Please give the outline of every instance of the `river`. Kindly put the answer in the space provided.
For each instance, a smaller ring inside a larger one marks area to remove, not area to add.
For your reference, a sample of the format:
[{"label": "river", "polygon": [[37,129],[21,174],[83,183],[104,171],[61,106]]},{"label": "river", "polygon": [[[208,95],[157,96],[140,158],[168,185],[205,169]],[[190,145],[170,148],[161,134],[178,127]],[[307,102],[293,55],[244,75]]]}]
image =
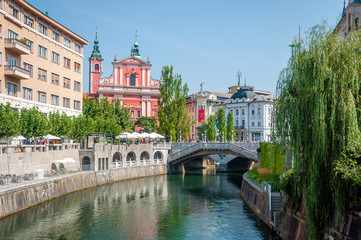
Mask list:
[{"label": "river", "polygon": [[269,239],[278,239],[261,220],[256,217],[240,198],[241,174],[232,173],[214,174],[203,174],[199,172],[192,172],[185,175],[177,175],[159,176],[125,181],[77,192],[54,200],[29,209],[0,220],[0,239],[57,239],[62,240],[87,239]]}]

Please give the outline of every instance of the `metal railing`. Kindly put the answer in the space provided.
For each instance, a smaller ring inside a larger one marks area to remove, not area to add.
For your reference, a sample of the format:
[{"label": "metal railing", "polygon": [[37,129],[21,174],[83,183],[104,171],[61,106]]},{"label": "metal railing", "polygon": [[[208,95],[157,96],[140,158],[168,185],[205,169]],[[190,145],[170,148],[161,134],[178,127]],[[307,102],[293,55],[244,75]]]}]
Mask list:
[{"label": "metal railing", "polygon": [[251,159],[258,160],[258,155],[256,151],[248,149],[239,144],[229,143],[199,143],[185,149],[181,149],[180,151],[169,156],[169,161],[174,161],[196,152],[206,150],[219,150],[223,151],[228,150],[242,155],[246,157]]},{"label": "metal railing", "polygon": [[24,42],[18,39],[14,38],[5,38],[5,43],[10,44],[18,44],[23,46],[21,47],[27,48],[30,52],[30,46],[28,45]]},{"label": "metal railing", "polygon": [[30,71],[22,68],[18,66],[14,65],[5,65],[4,68],[5,66],[5,70],[10,70],[14,71],[16,70],[28,75],[30,75]]}]

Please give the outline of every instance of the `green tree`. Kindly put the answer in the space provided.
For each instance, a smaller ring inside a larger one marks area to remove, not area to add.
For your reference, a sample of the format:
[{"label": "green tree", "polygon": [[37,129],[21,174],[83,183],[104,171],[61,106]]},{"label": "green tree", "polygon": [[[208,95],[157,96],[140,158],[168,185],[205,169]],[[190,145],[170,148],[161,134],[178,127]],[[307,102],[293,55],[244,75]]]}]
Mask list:
[{"label": "green tree", "polygon": [[226,128],[227,134],[226,134],[228,142],[229,141],[233,141],[235,138],[235,131],[233,119],[233,113],[230,111],[229,110],[227,117],[227,124]]},{"label": "green tree", "polygon": [[[360,31],[354,31],[344,38],[337,33],[333,34],[324,26],[315,26],[310,31],[305,42],[300,48],[298,53],[293,55],[289,61],[288,66],[281,72],[277,87],[277,100],[275,104],[273,113],[276,136],[280,144],[287,144],[292,152],[294,164],[294,178],[299,178],[302,185],[302,192],[305,202],[309,239],[323,239],[322,229],[329,224],[336,209],[340,216],[346,217],[349,210],[350,202],[360,201],[361,195],[360,185],[348,170],[353,169],[360,169],[361,160],[361,138],[360,127],[361,119],[360,115],[361,103],[360,94],[361,54],[360,49],[361,35]],[[337,220],[341,223],[342,219]]]},{"label": "green tree", "polygon": [[7,138],[7,139],[20,133],[19,128],[20,128],[19,117],[18,112],[14,111],[10,106],[10,104],[4,105],[5,104],[0,104],[0,138]]},{"label": "green tree", "polygon": [[69,136],[71,132],[73,121],[72,123],[72,118],[64,113],[60,114],[58,110],[57,112],[53,112],[48,115],[49,124],[48,129],[49,127],[49,133],[53,135],[60,136]]},{"label": "green tree", "polygon": [[217,116],[218,128],[218,138],[221,142],[222,141],[226,140],[226,125],[225,112],[224,108],[220,108],[217,112]]},{"label": "green tree", "polygon": [[212,114],[211,117],[210,115],[208,119],[207,130],[207,140],[211,142],[215,141],[216,137],[215,126],[215,118]]},{"label": "green tree", "polygon": [[20,121],[21,135],[22,135],[28,138],[33,137],[38,137],[43,136],[49,133],[48,124],[48,120],[47,116],[43,113],[40,112],[37,107],[29,108],[29,109],[25,108],[21,109],[20,116]]},{"label": "green tree", "polygon": [[158,130],[158,125],[156,117],[152,116],[153,117],[148,117],[145,116],[138,118],[136,122],[134,124],[135,128],[137,126],[141,128],[146,132],[149,133],[154,132]]},{"label": "green tree", "polygon": [[160,125],[159,129],[160,133],[164,135],[166,140],[169,141],[171,137],[170,136],[172,133],[172,140],[181,139],[179,138],[185,139],[189,136],[190,132],[191,119],[186,109],[186,99],[188,95],[188,89],[187,84],[182,85],[182,80],[181,75],[177,74],[173,75],[173,66],[164,66],[162,70],[162,77],[163,81],[160,87],[161,96],[158,100],[158,120]]},{"label": "green tree", "polygon": [[197,132],[198,136],[198,139],[202,141],[206,139],[205,138],[207,130],[208,125],[206,121],[202,121],[200,126],[199,127]]},{"label": "green tree", "polygon": [[79,141],[83,139],[87,136],[94,131],[94,122],[92,118],[84,115],[80,115],[72,118],[73,123],[72,126],[71,133],[70,135],[72,139],[75,139]]}]

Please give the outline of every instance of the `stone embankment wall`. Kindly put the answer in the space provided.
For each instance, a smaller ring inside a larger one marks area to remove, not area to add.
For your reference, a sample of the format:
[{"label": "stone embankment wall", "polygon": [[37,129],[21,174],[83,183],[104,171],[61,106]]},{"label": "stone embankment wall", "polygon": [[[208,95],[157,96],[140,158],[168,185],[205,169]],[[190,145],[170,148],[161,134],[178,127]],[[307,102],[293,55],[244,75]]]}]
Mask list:
[{"label": "stone embankment wall", "polygon": [[270,221],[271,213],[269,210],[268,199],[268,195],[263,192],[262,189],[250,181],[244,174],[243,177],[242,185],[241,190],[241,196],[244,201],[259,218],[264,222],[271,228],[273,229],[274,228]]},{"label": "stone embankment wall", "polygon": [[109,183],[136,178],[144,177],[167,174],[167,168],[165,164],[160,165],[146,166],[141,166],[126,168],[111,169],[107,170],[94,172],[95,171],[82,172],[56,177],[32,184],[28,184],[23,187],[16,187],[0,192],[0,218],[1,218],[52,199],[67,194],[89,188]]}]

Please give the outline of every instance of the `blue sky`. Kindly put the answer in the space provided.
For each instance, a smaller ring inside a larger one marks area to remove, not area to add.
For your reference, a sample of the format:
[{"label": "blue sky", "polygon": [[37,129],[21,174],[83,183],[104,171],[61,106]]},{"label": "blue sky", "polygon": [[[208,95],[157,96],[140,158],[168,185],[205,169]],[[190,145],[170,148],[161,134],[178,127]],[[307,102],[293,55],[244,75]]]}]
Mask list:
[{"label": "blue sky", "polygon": [[84,47],[84,81],[83,88],[84,92],[88,92],[88,59],[91,53],[97,25],[98,29],[98,38],[100,42],[100,50],[104,59],[104,76],[109,76],[112,72],[112,63],[115,53],[121,59],[129,56],[131,48],[135,39],[135,30],[138,30],[138,39],[141,55],[145,60],[149,55],[152,65],[152,77],[159,80],[162,66],[169,65],[174,65],[176,72],[182,75],[183,82],[187,83],[191,93],[199,91],[199,85],[203,81],[205,90],[227,92],[229,86],[237,84],[236,71],[240,70],[246,78],[248,85],[252,85],[259,89],[274,92],[279,73],[286,65],[291,53],[289,45],[298,33],[299,25],[302,34],[314,25],[326,20],[329,26],[335,26],[340,17],[343,5],[343,0],[304,0],[300,1],[290,0],[199,0],[140,0],[136,1],[114,0],[97,1],[93,0],[28,0],[28,2],[43,12],[47,11],[51,17],[89,41],[89,45]]}]

